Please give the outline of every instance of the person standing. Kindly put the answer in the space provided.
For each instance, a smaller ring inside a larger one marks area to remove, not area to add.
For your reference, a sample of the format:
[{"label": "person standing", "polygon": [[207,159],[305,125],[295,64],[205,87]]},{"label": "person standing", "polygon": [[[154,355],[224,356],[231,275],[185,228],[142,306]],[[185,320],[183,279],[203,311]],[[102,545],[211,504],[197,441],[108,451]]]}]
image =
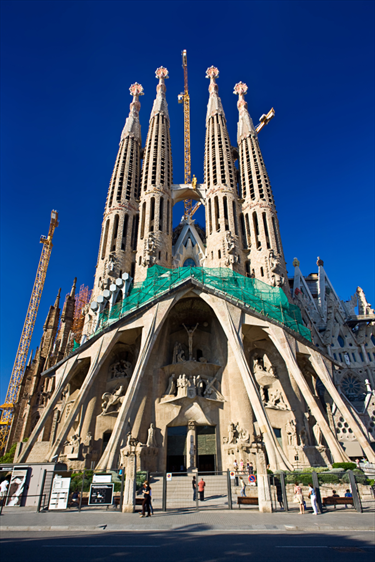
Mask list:
[{"label": "person standing", "polygon": [[249,475],[254,473],[254,470],[253,465],[250,461],[250,464],[248,461],[248,471]]},{"label": "person standing", "polygon": [[242,475],[240,478],[241,491],[240,495],[242,496],[240,497],[246,497],[246,485],[244,481]]},{"label": "person standing", "polygon": [[145,514],[146,509],[148,514],[147,517],[151,516],[150,508],[151,493],[151,489],[149,485],[149,482],[146,480],[143,485],[143,496],[144,494],[142,505],[142,514],[139,516],[144,518]]},{"label": "person standing", "polygon": [[204,496],[205,482],[202,477],[200,482],[199,480],[198,487],[199,495],[200,497],[200,501],[204,501]]},{"label": "person standing", "polygon": [[315,489],[311,483],[309,485],[309,491],[308,496],[310,497],[311,505],[313,509],[314,515],[318,515],[318,510],[316,494]]},{"label": "person standing", "polygon": [[304,502],[302,488],[297,481],[295,484],[294,492],[295,496],[295,500],[299,505],[300,510],[300,514],[304,514]]},{"label": "person standing", "polygon": [[238,471],[238,464],[236,459],[234,459],[233,465],[235,473],[236,472]]},{"label": "person standing", "polygon": [[241,459],[240,464],[240,472],[242,473],[244,470],[244,463],[243,459]]},{"label": "person standing", "polygon": [[0,485],[0,497],[2,501],[3,505],[4,505],[7,494],[9,483],[10,482],[6,479],[2,481]]},{"label": "person standing", "polygon": [[196,501],[196,490],[197,486],[196,482],[196,478],[194,475],[192,480],[193,496],[193,501]]}]

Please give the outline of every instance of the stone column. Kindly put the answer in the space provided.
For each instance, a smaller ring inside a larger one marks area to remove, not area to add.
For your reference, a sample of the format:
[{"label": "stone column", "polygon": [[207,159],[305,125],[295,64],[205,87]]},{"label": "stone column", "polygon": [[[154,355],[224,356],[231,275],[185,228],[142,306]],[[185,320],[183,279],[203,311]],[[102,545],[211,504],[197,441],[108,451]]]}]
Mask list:
[{"label": "stone column", "polygon": [[196,425],[194,421],[188,421],[188,429],[186,446],[187,456],[187,471],[191,471],[196,468],[197,464],[196,447]]},{"label": "stone column", "polygon": [[272,513],[272,506],[270,489],[268,480],[266,463],[265,450],[263,443],[258,443],[255,447],[257,471],[258,498],[259,512],[264,513]]},{"label": "stone column", "polygon": [[136,446],[137,442],[131,438],[129,442],[123,454],[123,455],[127,457],[127,462],[125,470],[125,483],[123,501],[122,512],[127,513],[133,513],[135,510],[135,503],[136,481]]}]

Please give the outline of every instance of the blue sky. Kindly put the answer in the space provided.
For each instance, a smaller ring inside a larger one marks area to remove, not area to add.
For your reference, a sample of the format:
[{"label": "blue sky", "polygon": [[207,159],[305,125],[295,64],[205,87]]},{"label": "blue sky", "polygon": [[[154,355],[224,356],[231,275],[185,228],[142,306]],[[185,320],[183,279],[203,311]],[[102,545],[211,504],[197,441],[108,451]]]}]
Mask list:
[{"label": "blue sky", "polygon": [[[232,86],[241,79],[249,85],[248,106],[255,123],[273,106],[277,116],[258,136],[274,193],[289,274],[293,272],[292,260],[297,255],[304,275],[316,270],[316,256],[323,257],[327,273],[341,298],[347,300],[359,284],[374,306],[374,1],[343,1],[179,2],[73,1],[1,1],[1,334],[0,404],[4,400],[41,252],[40,235],[47,234],[51,209],[58,209],[60,218],[31,348],[38,346],[47,312],[60,286],[64,297],[77,275],[79,284],[92,286],[106,194],[122,128],[131,103],[128,87],[137,80],[144,86],[141,113],[142,134],[144,143],[156,86],[155,69],[161,65],[168,67],[167,96],[170,111],[174,183],[183,182],[183,113],[176,96],[183,90],[182,49],[188,50],[189,86],[191,100],[192,172],[203,182],[205,117],[208,95],[205,69],[213,64],[220,69],[219,91],[225,109],[232,145],[236,144],[237,108]],[[183,210],[175,209],[174,221],[177,225]]]}]

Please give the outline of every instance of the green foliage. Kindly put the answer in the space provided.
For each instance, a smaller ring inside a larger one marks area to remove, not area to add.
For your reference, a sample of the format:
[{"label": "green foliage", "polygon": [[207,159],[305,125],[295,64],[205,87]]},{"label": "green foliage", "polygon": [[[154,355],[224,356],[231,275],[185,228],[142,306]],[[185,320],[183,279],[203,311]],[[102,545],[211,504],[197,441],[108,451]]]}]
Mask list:
[{"label": "green foliage", "polygon": [[314,472],[319,473],[323,472],[328,471],[328,469],[325,465],[324,467],[307,467],[303,469],[303,473],[310,473]]},{"label": "green foliage", "polygon": [[309,473],[304,473],[298,472],[294,471],[296,472],[290,472],[286,474],[286,483],[293,483],[293,484],[297,482],[300,484],[305,485],[312,483],[312,475]]},{"label": "green foliage", "polygon": [[7,453],[3,456],[0,459],[0,463],[13,463],[15,453],[17,445],[17,443],[16,443],[14,444],[13,444],[8,453]]},{"label": "green foliage", "polygon": [[139,490],[143,485],[147,478],[147,472],[145,471],[141,471],[136,473],[136,489]]},{"label": "green foliage", "polygon": [[356,463],[347,462],[343,462],[341,463],[333,463],[332,468],[340,468],[344,470],[353,470],[357,468]]},{"label": "green foliage", "polygon": [[[355,476],[355,481],[360,484],[368,484],[369,482],[367,476],[359,471],[359,473],[357,473],[353,476]],[[342,482],[345,483],[349,483],[349,474],[347,473],[345,473],[342,478]]]},{"label": "green foliage", "polygon": [[269,469],[267,469],[267,474],[273,474],[273,471]]},{"label": "green foliage", "polygon": [[319,474],[318,478],[319,484],[339,484],[340,482],[340,477],[336,474],[329,473],[327,474]]},{"label": "green foliage", "polygon": [[375,484],[375,479],[370,479],[369,478],[368,483],[370,486],[374,486]]}]

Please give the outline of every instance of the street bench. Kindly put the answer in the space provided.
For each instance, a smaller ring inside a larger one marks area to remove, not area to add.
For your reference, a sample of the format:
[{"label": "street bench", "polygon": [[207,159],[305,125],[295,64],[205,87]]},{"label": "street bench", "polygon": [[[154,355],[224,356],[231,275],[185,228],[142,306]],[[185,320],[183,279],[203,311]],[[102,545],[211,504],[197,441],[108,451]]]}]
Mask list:
[{"label": "street bench", "polygon": [[258,498],[256,497],[246,497],[238,496],[237,499],[237,503],[240,509],[241,505],[258,505]]},{"label": "street bench", "polygon": [[353,498],[345,497],[326,497],[322,499],[322,505],[325,506],[333,505],[336,508],[337,505],[350,505],[354,506]]}]

